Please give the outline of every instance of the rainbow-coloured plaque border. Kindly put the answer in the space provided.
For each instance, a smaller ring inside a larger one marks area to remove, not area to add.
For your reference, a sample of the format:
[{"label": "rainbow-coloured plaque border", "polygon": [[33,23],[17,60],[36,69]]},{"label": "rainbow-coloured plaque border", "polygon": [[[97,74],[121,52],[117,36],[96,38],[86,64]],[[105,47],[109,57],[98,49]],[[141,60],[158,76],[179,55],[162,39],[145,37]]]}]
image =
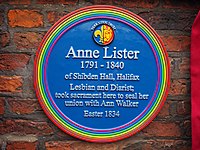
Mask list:
[{"label": "rainbow-coloured plaque border", "polygon": [[[59,128],[71,135],[80,139],[92,142],[111,142],[126,138],[136,133],[148,125],[156,116],[162,107],[166,99],[168,93],[169,85],[169,69],[169,63],[167,54],[165,49],[161,40],[155,31],[148,23],[138,16],[131,12],[124,9],[112,6],[102,5],[95,6],[91,6],[79,9],[67,15],[62,18],[55,24],[50,29],[45,36],[42,41],[37,51],[34,66],[34,84],[37,96],[39,100],[40,104],[50,120],[54,122]],[[141,113],[138,117],[124,125],[114,128],[106,130],[94,129],[85,127],[78,124],[69,119],[63,119],[63,114],[59,112],[56,108],[49,93],[48,88],[46,85],[46,68],[45,66],[51,51],[52,47],[56,42],[59,36],[61,36],[63,32],[71,28],[82,21],[86,21],[95,18],[108,18],[126,23],[133,27],[140,33],[141,33],[153,50],[156,59],[159,76],[157,87],[153,97],[145,111]]]}]

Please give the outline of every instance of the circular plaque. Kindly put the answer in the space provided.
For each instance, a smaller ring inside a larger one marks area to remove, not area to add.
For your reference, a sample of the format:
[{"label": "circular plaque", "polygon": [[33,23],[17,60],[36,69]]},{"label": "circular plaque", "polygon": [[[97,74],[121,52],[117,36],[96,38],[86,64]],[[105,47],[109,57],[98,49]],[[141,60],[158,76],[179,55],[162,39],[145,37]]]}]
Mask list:
[{"label": "circular plaque", "polygon": [[150,123],[158,113],[165,101],[167,96],[169,85],[169,64],[167,54],[162,42],[156,32],[148,23],[138,16],[133,13],[118,7],[108,6],[90,6],[72,12],[60,19],[47,33],[43,39],[36,55],[35,61],[34,72],[35,88],[38,99],[45,113],[53,123],[65,132],[73,136],[87,141],[98,142],[111,142],[126,138],[138,132]]}]

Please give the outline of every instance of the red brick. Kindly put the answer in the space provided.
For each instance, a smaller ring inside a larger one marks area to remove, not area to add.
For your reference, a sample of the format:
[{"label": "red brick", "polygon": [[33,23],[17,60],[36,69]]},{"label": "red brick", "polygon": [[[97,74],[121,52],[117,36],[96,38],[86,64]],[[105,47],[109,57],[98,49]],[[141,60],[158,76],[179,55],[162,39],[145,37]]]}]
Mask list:
[{"label": "red brick", "polygon": [[59,0],[61,4],[66,4],[73,5],[77,4],[78,0]]},{"label": "red brick", "polygon": [[189,141],[190,140],[174,140],[165,139],[161,140],[150,140],[143,142],[142,146],[143,144],[142,150],[156,150],[154,149],[159,150],[163,149],[168,150],[189,150],[191,149],[191,145]]},{"label": "red brick", "polygon": [[17,4],[15,5],[22,4],[26,4],[24,5],[28,4],[27,5],[31,3],[30,0],[8,0],[8,3],[11,4]]},{"label": "red brick", "polygon": [[184,136],[191,137],[191,121],[190,120],[186,120],[185,122],[184,120],[183,126]]},{"label": "red brick", "polygon": [[13,142],[8,142],[7,145],[6,150],[36,150],[37,148],[37,142],[33,142],[19,141],[11,141]]},{"label": "red brick", "polygon": [[39,46],[42,40],[44,33],[27,32],[24,33],[17,32],[19,33],[14,33],[14,41],[17,47],[17,48],[21,49],[28,48],[33,48],[37,49]]},{"label": "red brick", "polygon": [[20,135],[30,134],[39,135],[49,135],[53,133],[53,131],[49,125],[45,122],[36,122],[29,120],[5,120],[0,123],[0,133],[3,134],[10,133],[14,133]]},{"label": "red brick", "polygon": [[192,9],[200,9],[200,1],[198,0],[184,0],[180,1],[168,0],[164,0],[164,4],[163,7],[166,8],[177,8]]},{"label": "red brick", "polygon": [[163,137],[169,137],[174,136],[172,137],[177,137],[181,135],[181,130],[179,126],[175,123],[174,122],[168,123],[156,121],[154,121],[150,123],[143,131],[145,135],[145,136],[149,136],[156,137],[154,136]]},{"label": "red brick", "polygon": [[75,138],[73,137],[68,134],[67,134],[61,130],[57,128],[56,127],[55,133],[58,139],[68,139],[72,140]]},{"label": "red brick", "polygon": [[118,5],[127,7],[131,8],[134,7],[149,8],[153,8],[158,6],[159,2],[159,0],[133,0],[135,1],[131,0],[114,0],[114,3]]},{"label": "red brick", "polygon": [[116,145],[112,143],[106,144],[101,144],[93,143],[83,142],[69,141],[71,142],[67,141],[69,142],[61,141],[48,141],[50,142],[46,142],[45,145],[46,150],[61,150],[59,149],[66,150],[75,150],[73,149],[82,150],[100,150],[98,149],[105,150],[113,150],[117,149],[117,146]]},{"label": "red brick", "polygon": [[29,100],[31,99],[26,100],[10,99],[8,101],[10,111],[14,113],[21,114],[30,114],[38,110],[41,110],[41,108],[37,100]]},{"label": "red brick", "polygon": [[169,116],[169,111],[170,105],[171,103],[167,101],[166,103],[165,101],[165,103],[158,115],[160,117],[165,117]]},{"label": "red brick", "polygon": [[[127,142],[125,141],[119,149],[122,150],[143,150],[142,147],[144,143],[144,139],[142,142],[140,139],[138,140],[131,140]],[[130,138],[132,139],[132,137]]]},{"label": "red brick", "polygon": [[180,60],[180,58],[168,57],[170,66],[170,74],[173,75],[174,73],[179,71],[177,68],[177,62],[181,61]]},{"label": "red brick", "polygon": [[11,27],[27,27],[25,28],[39,27],[43,26],[43,16],[38,12],[40,11],[34,10],[24,10],[14,9],[16,10],[11,10],[8,12],[8,16],[9,24]]},{"label": "red brick", "polygon": [[112,5],[113,4],[112,0],[94,0],[94,4],[101,5],[105,4],[106,5]]},{"label": "red brick", "polygon": [[0,27],[3,23],[3,13],[4,12],[0,11]]},{"label": "red brick", "polygon": [[190,58],[186,57],[183,57],[180,63],[179,68],[181,72],[182,73],[189,73],[190,71]]},{"label": "red brick", "polygon": [[104,145],[100,144],[94,143],[93,144],[84,142],[75,142],[73,143],[72,143],[71,147],[72,147],[71,149],[86,150],[115,150],[117,149],[117,145],[115,143],[111,143],[103,144]]},{"label": "red brick", "polygon": [[67,14],[67,13],[64,12],[60,13],[51,11],[47,13],[49,14],[47,15],[49,23],[53,24],[57,22],[60,18]]},{"label": "red brick", "polygon": [[154,8],[158,6],[159,2],[159,0],[145,0],[141,1],[137,0],[140,1],[138,3],[138,7],[147,8]]},{"label": "red brick", "polygon": [[[137,14],[142,17],[144,19],[156,30],[172,30],[185,31],[188,33],[192,32],[191,31],[192,25],[196,16],[196,12],[194,11],[183,12],[183,11],[178,12],[174,11],[167,11],[169,12],[163,11],[145,11]],[[175,44],[172,44],[168,43],[173,46]],[[173,39],[176,41],[176,38]],[[180,36],[176,36],[177,38]],[[188,45],[187,42],[186,44]]]},{"label": "red brick", "polygon": [[20,76],[0,76],[0,92],[19,92],[23,91],[21,90],[22,84],[22,77]]},{"label": "red brick", "polygon": [[[56,4],[56,0],[37,0],[37,3],[40,4]],[[58,2],[58,1],[57,0],[57,2]]]},{"label": "red brick", "polygon": [[175,143],[175,147],[176,145],[175,149],[184,150],[191,150],[191,140],[185,140],[187,141],[181,140],[176,140]]},{"label": "red brick", "polygon": [[185,50],[189,51],[190,49],[190,37],[186,36],[161,36],[161,40],[162,39],[167,50],[168,51],[187,51]]},{"label": "red brick", "polygon": [[191,105],[190,101],[180,101],[179,103],[178,101],[177,108],[177,114],[180,115],[190,115],[191,111]]},{"label": "red brick", "polygon": [[37,0],[37,3],[40,4],[55,4],[56,2],[56,0]]},{"label": "red brick", "polygon": [[174,140],[159,140],[157,141],[151,140],[148,141],[143,143],[143,149],[146,150],[162,149],[167,148],[165,149],[169,148],[169,149],[173,147],[174,145]]},{"label": "red brick", "polygon": [[61,4],[74,5],[79,1],[77,0],[37,0],[37,3],[40,4]]},{"label": "red brick", "polygon": [[46,142],[45,145],[46,150],[61,150],[59,149],[66,150],[71,150],[71,148],[70,143],[66,142],[54,141],[49,141],[51,142]]},{"label": "red brick", "polygon": [[171,82],[171,86],[169,92],[170,95],[184,95],[188,93],[187,86],[187,80],[185,79],[175,79]]},{"label": "red brick", "polygon": [[171,72],[174,71],[175,67],[175,59],[171,57],[168,57],[170,65],[170,70]]},{"label": "red brick", "polygon": [[177,66],[179,66],[176,64],[179,64],[180,60],[180,58],[170,57],[168,57],[170,66],[170,74],[171,76],[175,76],[178,74],[176,73],[180,71],[179,70]]},{"label": "red brick", "polygon": [[27,64],[30,58],[30,56],[25,54],[0,54],[0,70],[15,70],[20,68],[24,68]]},{"label": "red brick", "polygon": [[[146,142],[148,143],[143,143],[143,145],[142,150],[155,150],[153,149],[159,147],[157,146],[159,145],[155,144],[157,142],[152,140],[150,141],[150,140]],[[156,145],[157,147],[154,146]]]},{"label": "red brick", "polygon": [[8,45],[10,40],[10,34],[7,32],[2,32],[4,33],[0,33],[0,43],[1,47],[4,47]]},{"label": "red brick", "polygon": [[3,114],[4,114],[5,108],[5,99],[1,97],[0,98],[0,115]]}]

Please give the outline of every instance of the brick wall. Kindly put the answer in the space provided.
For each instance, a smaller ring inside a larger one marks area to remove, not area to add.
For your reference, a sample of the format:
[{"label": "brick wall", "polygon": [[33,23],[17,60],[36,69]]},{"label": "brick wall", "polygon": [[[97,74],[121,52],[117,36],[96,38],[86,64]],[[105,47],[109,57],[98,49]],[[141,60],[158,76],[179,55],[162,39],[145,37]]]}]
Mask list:
[{"label": "brick wall", "polygon": [[[130,150],[135,149],[139,150],[178,149],[191,149],[191,143],[190,88],[190,35],[192,23],[200,7],[200,1],[196,0],[185,0],[181,1],[165,0],[0,0],[0,147],[3,149],[45,149],[52,150],[57,149],[94,150],[98,149],[105,150]],[[140,132],[133,136],[127,139],[113,143],[101,144],[90,143],[78,140],[66,134],[57,128],[46,116],[42,110],[36,98],[33,86],[33,63],[36,50],[44,35],[48,30],[59,18],[68,13],[79,8],[96,4],[108,4],[123,7],[137,14],[146,20],[160,35],[167,49],[171,65],[171,86],[168,98],[164,106],[159,114],[151,124]]]}]

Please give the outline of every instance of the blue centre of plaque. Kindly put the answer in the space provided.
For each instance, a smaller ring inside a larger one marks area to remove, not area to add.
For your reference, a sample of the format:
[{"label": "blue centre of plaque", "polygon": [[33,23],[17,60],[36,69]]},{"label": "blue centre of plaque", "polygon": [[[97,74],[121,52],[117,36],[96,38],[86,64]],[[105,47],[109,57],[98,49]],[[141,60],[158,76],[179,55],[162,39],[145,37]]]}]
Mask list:
[{"label": "blue centre of plaque", "polygon": [[[137,31],[128,25],[121,22],[110,19],[94,19],[89,21],[80,23],[67,30],[59,37],[49,56],[48,63],[46,70],[46,75],[49,92],[58,109],[68,118],[76,123],[86,127],[98,129],[105,129],[114,128],[125,124],[131,121],[142,113],[146,109],[154,95],[158,78],[158,74],[157,65],[154,54],[150,46],[144,37]],[[96,24],[97,24],[95,28],[91,28]]]}]

